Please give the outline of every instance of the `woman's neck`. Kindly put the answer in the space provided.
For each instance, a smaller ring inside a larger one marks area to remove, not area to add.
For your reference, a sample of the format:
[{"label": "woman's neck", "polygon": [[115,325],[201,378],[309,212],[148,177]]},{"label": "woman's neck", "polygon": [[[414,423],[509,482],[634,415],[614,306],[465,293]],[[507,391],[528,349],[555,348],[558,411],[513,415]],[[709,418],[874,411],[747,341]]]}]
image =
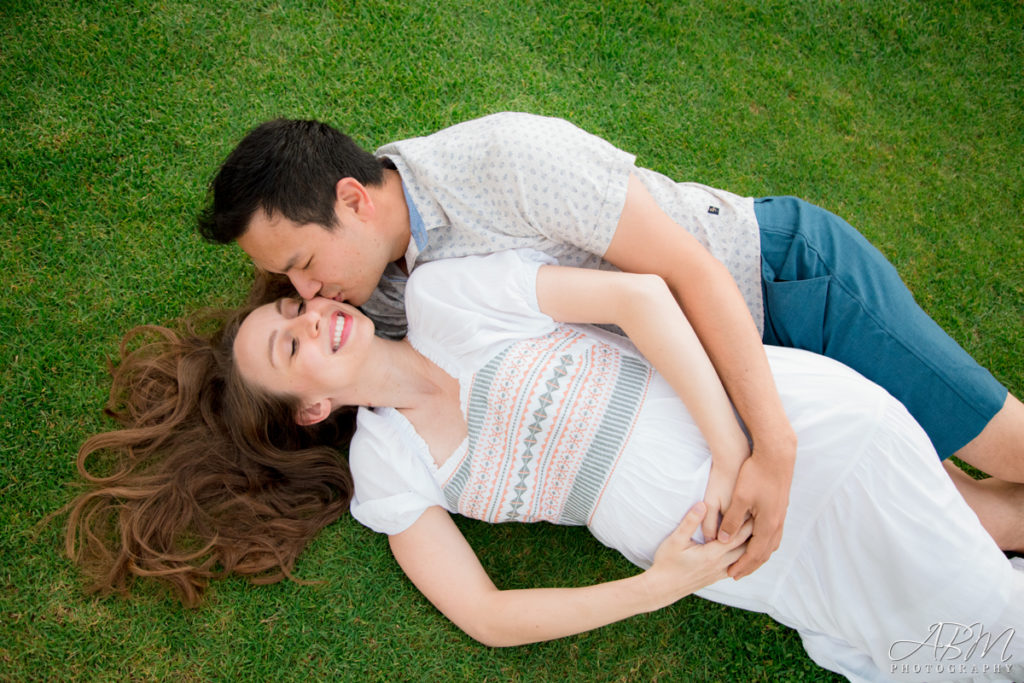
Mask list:
[{"label": "woman's neck", "polygon": [[398,341],[374,338],[373,364],[364,369],[368,377],[361,384],[365,389],[356,403],[360,405],[393,407],[399,409],[416,409],[422,407],[442,393],[446,384],[455,380],[420,353],[405,339]]}]

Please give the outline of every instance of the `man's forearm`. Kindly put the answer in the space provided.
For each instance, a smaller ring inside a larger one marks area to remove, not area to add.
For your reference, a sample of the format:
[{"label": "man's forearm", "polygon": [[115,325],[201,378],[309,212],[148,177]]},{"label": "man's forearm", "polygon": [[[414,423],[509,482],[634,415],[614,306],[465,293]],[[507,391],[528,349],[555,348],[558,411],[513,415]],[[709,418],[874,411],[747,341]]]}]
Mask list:
[{"label": "man's forearm", "polygon": [[[724,266],[715,261],[702,266],[702,273],[687,272],[685,283],[682,276],[666,278],[668,283],[705,348],[753,442],[753,452],[760,457],[777,459],[791,467],[795,455],[796,437],[783,408],[758,331],[733,279]],[[691,286],[695,281],[700,283],[699,288]]]}]

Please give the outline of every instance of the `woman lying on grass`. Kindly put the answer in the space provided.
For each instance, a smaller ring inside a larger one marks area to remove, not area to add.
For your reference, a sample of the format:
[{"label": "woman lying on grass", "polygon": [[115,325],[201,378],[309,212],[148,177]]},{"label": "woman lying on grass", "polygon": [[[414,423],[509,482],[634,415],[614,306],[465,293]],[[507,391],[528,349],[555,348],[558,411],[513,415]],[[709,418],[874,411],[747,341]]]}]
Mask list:
[{"label": "woman lying on grass", "polygon": [[[710,362],[664,283],[656,277],[557,267],[530,251],[427,264],[413,273],[406,292],[410,335],[400,343],[375,337],[372,323],[351,306],[327,300],[282,300],[257,308],[211,341],[173,337],[124,360],[115,387],[123,429],[86,442],[78,461],[101,449],[122,452],[126,466],[77,499],[69,522],[68,551],[95,572],[99,589],[126,589],[133,576],[154,575],[172,584],[187,604],[196,603],[209,577],[234,571],[273,581],[288,573],[305,542],[343,511],[352,490],[347,466],[327,447],[359,405],[349,456],[355,488],[350,510],[360,522],[389,536],[393,555],[419,590],[465,632],[487,645],[504,646],[562,637],[671,604],[689,594],[764,613],[798,630],[813,660],[854,680],[1010,679],[1024,663],[1024,643],[1013,630],[1024,625],[1024,568],[1008,561],[961,498],[921,429],[893,397],[837,362],[799,350],[768,348],[774,376],[800,443],[782,543],[763,567],[737,582],[726,571],[742,552],[745,535],[716,539],[717,523],[750,446]],[[450,511],[491,522],[537,521],[588,526],[595,536],[645,570],[627,579],[575,589],[498,590],[451,519]],[[935,647],[920,647],[942,623],[978,624],[990,641],[953,662],[936,661]],[[619,325],[630,340],[576,322]],[[302,426],[326,426],[330,434],[307,433]]]}]

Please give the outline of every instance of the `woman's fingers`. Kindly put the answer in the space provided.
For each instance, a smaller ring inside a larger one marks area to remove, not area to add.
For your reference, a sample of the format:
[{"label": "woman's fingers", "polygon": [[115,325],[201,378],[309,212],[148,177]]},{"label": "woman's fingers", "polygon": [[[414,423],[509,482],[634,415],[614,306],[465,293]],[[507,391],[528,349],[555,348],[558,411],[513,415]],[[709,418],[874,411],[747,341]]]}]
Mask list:
[{"label": "woman's fingers", "polygon": [[[730,566],[742,556],[746,549],[744,544],[744,546],[733,548],[727,551],[723,556],[723,560],[726,567]],[[729,576],[726,571],[725,574],[722,578]]]},{"label": "woman's fingers", "polygon": [[673,577],[672,582],[681,582],[685,590],[682,594],[691,592],[727,576],[727,569],[741,557],[752,532],[752,522],[747,522],[727,541],[710,541],[704,544],[695,543],[691,538],[709,513],[709,506],[702,501],[691,507],[675,529],[659,547],[652,563]]},{"label": "woman's fingers", "polygon": [[686,539],[690,539],[704,520],[707,514],[707,506],[704,502],[700,501],[691,506],[673,534],[683,537]]},{"label": "woman's fingers", "polygon": [[706,503],[707,509],[702,522],[701,527],[703,535],[706,541],[711,540],[716,538],[718,529],[718,525],[720,514],[720,507],[713,503]]}]

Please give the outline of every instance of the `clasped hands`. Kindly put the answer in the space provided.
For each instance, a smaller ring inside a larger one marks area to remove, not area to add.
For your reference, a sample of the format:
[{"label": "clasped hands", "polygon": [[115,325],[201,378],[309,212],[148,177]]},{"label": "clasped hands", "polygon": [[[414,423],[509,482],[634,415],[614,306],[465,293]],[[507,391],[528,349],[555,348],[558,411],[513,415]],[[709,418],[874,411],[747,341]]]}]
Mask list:
[{"label": "clasped hands", "polygon": [[[792,478],[794,456],[769,457],[755,452],[737,464],[727,465],[713,464],[703,501],[693,506],[673,533],[662,543],[655,555],[655,563],[685,571],[694,581],[686,580],[686,586],[703,581],[695,590],[728,576],[738,580],[750,574],[762,565],[780,545]],[[699,526],[706,540],[704,544],[697,543],[691,538]]]}]

